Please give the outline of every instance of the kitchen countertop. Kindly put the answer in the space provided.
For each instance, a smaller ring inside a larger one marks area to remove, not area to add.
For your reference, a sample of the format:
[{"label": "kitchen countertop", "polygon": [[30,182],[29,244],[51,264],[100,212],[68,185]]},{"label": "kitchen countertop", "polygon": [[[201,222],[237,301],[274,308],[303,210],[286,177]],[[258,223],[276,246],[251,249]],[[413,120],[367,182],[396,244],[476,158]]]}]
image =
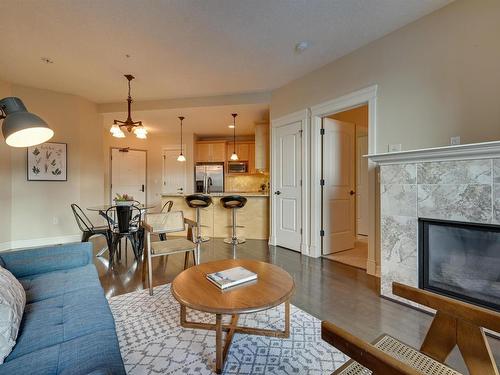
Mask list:
[{"label": "kitchen countertop", "polygon": [[[241,195],[247,197],[269,197],[269,193],[267,192],[226,192],[222,193],[213,193],[207,194],[214,197],[220,197],[230,195]],[[182,197],[190,194],[177,194],[173,193],[171,194],[165,193],[161,195],[163,196],[161,197]]]}]

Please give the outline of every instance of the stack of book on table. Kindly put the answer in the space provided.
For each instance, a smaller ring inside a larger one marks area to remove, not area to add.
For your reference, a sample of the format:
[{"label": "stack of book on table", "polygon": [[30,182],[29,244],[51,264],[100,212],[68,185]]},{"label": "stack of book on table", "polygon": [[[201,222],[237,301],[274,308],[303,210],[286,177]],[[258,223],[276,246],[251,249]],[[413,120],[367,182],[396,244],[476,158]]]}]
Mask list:
[{"label": "stack of book on table", "polygon": [[242,267],[233,268],[209,274],[206,275],[207,279],[217,286],[223,290],[243,284],[257,279],[257,274],[246,269]]}]

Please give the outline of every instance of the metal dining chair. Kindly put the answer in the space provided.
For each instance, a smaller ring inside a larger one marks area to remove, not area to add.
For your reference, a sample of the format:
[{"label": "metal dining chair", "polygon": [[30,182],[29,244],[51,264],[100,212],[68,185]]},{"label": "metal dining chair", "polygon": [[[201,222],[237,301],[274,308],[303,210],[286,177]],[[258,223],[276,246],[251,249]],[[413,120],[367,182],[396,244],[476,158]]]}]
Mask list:
[{"label": "metal dining chair", "polygon": [[[146,247],[144,265],[147,265],[148,281],[150,295],[153,295],[152,272],[152,258],[164,256],[167,260],[169,255],[184,253],[184,269],[188,268],[189,264],[189,253],[193,254],[194,263],[198,265],[199,259],[197,252],[196,254],[197,245],[194,241],[193,232],[193,228],[196,227],[196,222],[185,218],[182,211],[173,211],[163,213],[147,214],[143,223],[146,239]],[[161,234],[177,232],[183,232],[188,226],[187,234],[187,238],[179,237],[175,238],[171,238],[167,241],[159,241],[151,242],[151,234]]]},{"label": "metal dining chair", "polygon": [[[170,201],[165,202],[160,212],[163,213],[170,212],[172,209],[173,205],[173,201],[172,200],[168,200]],[[159,237],[161,241],[165,241],[167,238],[165,233],[161,233],[160,232]]]},{"label": "metal dining chair", "polygon": [[81,242],[88,242],[91,237],[95,235],[101,235],[105,236],[108,248],[109,249],[111,245],[111,234],[108,226],[95,226],[92,222],[79,206],[75,203],[71,204],[71,208],[78,226],[82,233],[82,237]]},{"label": "metal dining chair", "polygon": [[[109,207],[106,211],[106,213],[108,224],[108,229],[111,235],[110,257],[109,258],[111,266],[113,264],[115,255],[118,249],[119,258],[121,258],[121,239],[124,238],[131,242],[132,247],[136,261],[140,259],[140,243],[141,219],[142,213],[140,208],[135,205],[119,205]],[[115,212],[116,221],[112,220],[113,214]]]}]

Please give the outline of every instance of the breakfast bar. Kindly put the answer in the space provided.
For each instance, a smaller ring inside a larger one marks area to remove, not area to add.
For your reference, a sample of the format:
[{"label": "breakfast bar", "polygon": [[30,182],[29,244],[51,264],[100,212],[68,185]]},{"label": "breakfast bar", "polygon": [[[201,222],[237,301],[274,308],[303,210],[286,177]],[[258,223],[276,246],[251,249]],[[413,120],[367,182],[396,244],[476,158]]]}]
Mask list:
[{"label": "breakfast bar", "polygon": [[[212,198],[213,204],[207,208],[201,210],[202,235],[214,238],[227,238],[231,236],[231,210],[225,209],[220,202],[221,197],[231,195],[241,195],[248,199],[245,206],[237,211],[238,237],[243,237],[247,239],[254,239],[267,240],[269,235],[269,194],[264,192],[232,192],[230,193],[215,193],[209,194]],[[172,210],[182,210],[186,218],[195,220],[195,210],[187,205],[185,201],[185,195],[177,194],[164,194],[162,197],[162,205],[168,201],[173,201],[173,206]],[[181,232],[176,235],[185,235]]]}]

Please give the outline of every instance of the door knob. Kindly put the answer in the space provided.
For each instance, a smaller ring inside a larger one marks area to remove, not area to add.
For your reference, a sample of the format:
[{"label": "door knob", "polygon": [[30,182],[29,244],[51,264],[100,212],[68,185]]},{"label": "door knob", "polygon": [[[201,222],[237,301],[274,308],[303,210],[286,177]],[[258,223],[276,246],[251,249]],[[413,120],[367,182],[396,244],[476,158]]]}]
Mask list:
[{"label": "door knob", "polygon": [[280,191],[277,191],[273,194],[278,195],[282,194],[281,193]]},{"label": "door knob", "polygon": [[353,191],[352,189],[349,193],[350,195],[354,195],[355,193],[354,189]]},{"label": "door knob", "polygon": [[139,191],[144,192],[145,190],[145,185],[143,184],[142,183],[141,190]]}]

